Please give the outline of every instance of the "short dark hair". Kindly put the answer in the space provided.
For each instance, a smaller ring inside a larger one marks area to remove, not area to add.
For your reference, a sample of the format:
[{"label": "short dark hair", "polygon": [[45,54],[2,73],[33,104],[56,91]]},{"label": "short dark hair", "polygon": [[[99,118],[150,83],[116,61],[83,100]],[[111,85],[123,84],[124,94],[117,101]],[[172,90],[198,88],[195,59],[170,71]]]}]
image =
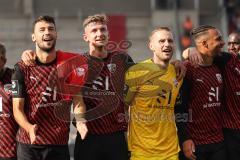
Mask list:
[{"label": "short dark hair", "polygon": [[191,30],[190,34],[193,40],[195,40],[199,37],[203,35],[207,34],[210,29],[216,29],[216,27],[209,25],[201,25],[201,26],[194,28]]},{"label": "short dark hair", "polygon": [[34,29],[36,24],[37,23],[41,21],[44,21],[49,23],[53,23],[56,29],[56,26],[55,21],[53,17],[46,15],[42,15],[44,16],[39,16],[33,23],[33,30],[32,30],[34,33]]},{"label": "short dark hair", "polygon": [[4,45],[5,44],[0,43],[0,55],[1,53],[4,57],[6,54],[6,49]]},{"label": "short dark hair", "polygon": [[102,24],[107,24],[107,20],[108,22],[107,17],[105,14],[94,14],[96,15],[89,16],[84,20],[83,24],[83,28],[84,28],[89,24],[93,22],[96,22],[94,23],[98,22]]}]

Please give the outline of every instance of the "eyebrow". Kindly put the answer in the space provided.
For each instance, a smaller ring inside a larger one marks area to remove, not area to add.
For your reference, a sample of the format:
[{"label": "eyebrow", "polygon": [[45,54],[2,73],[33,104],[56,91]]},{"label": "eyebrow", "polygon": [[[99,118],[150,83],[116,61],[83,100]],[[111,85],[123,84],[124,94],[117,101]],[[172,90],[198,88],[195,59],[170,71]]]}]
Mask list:
[{"label": "eyebrow", "polygon": [[215,40],[222,39],[222,36],[220,35],[214,38]]}]

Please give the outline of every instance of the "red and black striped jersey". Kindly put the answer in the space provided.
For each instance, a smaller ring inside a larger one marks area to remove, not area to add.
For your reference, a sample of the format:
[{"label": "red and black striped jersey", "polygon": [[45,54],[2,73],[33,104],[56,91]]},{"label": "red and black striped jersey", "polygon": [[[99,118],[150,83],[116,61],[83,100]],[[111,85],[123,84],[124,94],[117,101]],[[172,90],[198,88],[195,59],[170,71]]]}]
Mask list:
[{"label": "red and black striped jersey", "polygon": [[11,85],[11,82],[12,70],[8,68],[5,68],[4,74],[0,78],[0,159],[3,158],[9,158],[16,157],[16,135],[18,128],[18,126],[15,120],[13,115],[12,104]]},{"label": "red and black striped jersey", "polygon": [[193,140],[196,145],[216,143],[222,141],[223,141],[222,122],[222,117],[223,107],[222,103],[223,85],[222,75],[218,67],[214,64],[210,66],[200,66],[196,67],[192,66],[189,62],[186,62],[187,72],[184,80],[185,90],[185,101],[181,106],[187,110],[188,116],[187,122],[185,126],[187,139],[189,138]]},{"label": "red and black striped jersey", "polygon": [[240,82],[240,55],[234,55],[226,53],[223,53],[222,57],[218,58],[222,61],[218,61],[219,65],[221,65],[223,69],[223,73],[225,86],[225,103],[226,107],[224,109],[223,119],[224,121],[224,128],[235,129],[240,129]]},{"label": "red and black striped jersey", "polygon": [[86,54],[86,55],[88,66],[88,75],[85,83],[82,89],[82,93],[84,97],[84,101],[87,108],[87,111],[84,117],[88,120],[87,124],[89,132],[93,134],[106,134],[126,130],[127,126],[124,109],[124,100],[123,96],[125,73],[129,63],[127,62],[132,62],[132,60],[126,53],[113,52],[108,54],[107,58],[101,59]]},{"label": "red and black striped jersey", "polygon": [[[25,99],[24,111],[28,120],[32,124],[38,124],[38,129],[36,135],[36,139],[35,144],[42,145],[64,145],[68,143],[70,119],[70,112],[71,100],[68,93],[65,94],[66,86],[62,87],[64,85],[66,78],[72,69],[70,64],[68,60],[78,55],[74,54],[57,51],[57,58],[50,63],[44,64],[36,60],[36,64],[33,66],[27,66],[22,62],[17,63],[15,66],[15,72],[12,78],[12,82],[15,86],[13,90],[13,97],[20,97]],[[17,136],[17,140],[22,143],[30,144],[30,140],[29,135],[24,129],[20,128]],[[60,66],[63,65],[64,67]]]}]

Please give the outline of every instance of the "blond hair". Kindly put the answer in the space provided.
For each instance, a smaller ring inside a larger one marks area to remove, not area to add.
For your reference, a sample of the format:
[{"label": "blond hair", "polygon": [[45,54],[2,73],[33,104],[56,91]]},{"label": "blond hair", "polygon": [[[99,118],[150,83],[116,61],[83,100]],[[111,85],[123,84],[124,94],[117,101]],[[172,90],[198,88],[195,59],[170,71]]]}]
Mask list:
[{"label": "blond hair", "polygon": [[107,24],[107,18],[105,14],[94,14],[96,15],[89,16],[84,20],[83,24],[83,28],[84,28],[91,23],[95,22],[96,23]]},{"label": "blond hair", "polygon": [[170,28],[168,27],[159,27],[155,29],[150,33],[149,38],[149,43],[151,40],[153,35],[157,32],[163,30],[171,32]]}]

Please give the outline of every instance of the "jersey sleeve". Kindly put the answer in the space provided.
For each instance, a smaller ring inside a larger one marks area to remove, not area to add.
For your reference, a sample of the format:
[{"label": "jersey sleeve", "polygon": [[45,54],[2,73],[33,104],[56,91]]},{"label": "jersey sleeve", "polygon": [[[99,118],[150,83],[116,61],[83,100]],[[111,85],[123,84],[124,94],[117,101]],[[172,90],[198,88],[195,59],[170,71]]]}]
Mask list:
[{"label": "jersey sleeve", "polygon": [[24,79],[24,74],[21,70],[18,64],[17,63],[14,67],[14,71],[12,75],[12,94],[13,98],[24,98],[26,94],[26,89]]},{"label": "jersey sleeve", "polygon": [[125,66],[125,70],[127,70],[132,66],[135,64],[135,63],[131,57],[127,54],[126,55],[126,61]]},{"label": "jersey sleeve", "polygon": [[125,102],[130,105],[131,104],[134,97],[138,89],[138,79],[136,74],[138,73],[131,68],[126,72],[125,77],[125,83],[124,92]]},{"label": "jersey sleeve", "polygon": [[190,137],[187,132],[186,130],[188,119],[189,121],[189,111],[187,106],[189,99],[189,86],[187,83],[186,78],[185,80],[184,78],[183,83],[180,89],[178,97],[176,101],[176,104],[174,108],[175,114],[175,118],[177,129],[177,131],[179,139],[180,144],[181,144],[185,141],[189,139],[190,139]]}]

